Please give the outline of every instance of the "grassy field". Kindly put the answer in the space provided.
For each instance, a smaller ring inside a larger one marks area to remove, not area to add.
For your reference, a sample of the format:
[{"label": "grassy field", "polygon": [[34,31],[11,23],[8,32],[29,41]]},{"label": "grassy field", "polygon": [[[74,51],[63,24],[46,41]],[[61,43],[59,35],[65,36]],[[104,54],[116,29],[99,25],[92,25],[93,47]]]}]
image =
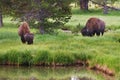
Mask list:
[{"label": "grassy field", "polygon": [[115,29],[120,29],[120,20],[119,15],[120,17],[120,12],[118,11],[109,11],[109,14],[106,15],[102,13],[102,10],[89,10],[88,12],[84,11],[80,11],[79,8],[74,8],[72,11],[72,15],[73,13],[72,18],[66,25],[66,26],[70,28],[73,27],[71,28],[75,27],[80,23],[81,26],[79,27],[84,27],[85,25],[85,24],[89,18],[94,17],[100,18],[101,20],[105,21],[106,25],[106,29],[109,30],[107,29],[117,30]]},{"label": "grassy field", "polygon": [[[105,65],[111,69],[116,72],[116,76],[119,77],[120,73],[120,16],[119,18],[120,14],[117,12],[113,12],[107,15],[100,14],[99,12],[95,11],[89,14],[87,12],[85,13],[78,11],[78,9],[74,9],[73,11],[73,15],[69,23],[66,24],[66,26],[74,27],[79,23],[80,23],[82,28],[83,26],[90,17],[97,17],[103,19],[106,23],[106,29],[109,29],[109,31],[105,32],[104,36],[96,37],[98,36],[90,37],[84,37],[80,34],[75,35],[75,34],[61,32],[61,31],[56,35],[51,35],[47,34],[43,35],[37,34],[35,29],[31,29],[31,32],[35,33],[35,35],[34,44],[32,45],[22,44],[19,37],[17,33],[18,25],[17,26],[14,22],[10,21],[10,18],[4,18],[4,27],[0,28],[0,64],[17,64],[15,65],[24,64],[22,65],[27,64],[29,65],[34,64],[40,64],[44,63],[48,65],[53,63],[64,64],[71,64],[78,60],[85,61],[89,61],[90,66],[92,66],[96,64]],[[113,15],[116,14],[118,15]]]}]

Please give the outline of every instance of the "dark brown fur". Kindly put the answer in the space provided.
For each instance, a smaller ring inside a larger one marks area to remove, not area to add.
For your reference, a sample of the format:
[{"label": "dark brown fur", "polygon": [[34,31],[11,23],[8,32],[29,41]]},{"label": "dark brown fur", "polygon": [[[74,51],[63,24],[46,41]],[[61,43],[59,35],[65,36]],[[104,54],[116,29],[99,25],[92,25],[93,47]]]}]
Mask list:
[{"label": "dark brown fur", "polygon": [[28,44],[33,44],[34,35],[31,33],[26,33],[24,36],[25,40],[27,43]]},{"label": "dark brown fur", "polygon": [[101,20],[97,18],[90,18],[87,22],[85,26],[81,31],[82,35],[85,36],[94,36],[96,34],[98,36],[100,36],[101,33],[103,36],[105,29],[105,25],[104,21]]}]

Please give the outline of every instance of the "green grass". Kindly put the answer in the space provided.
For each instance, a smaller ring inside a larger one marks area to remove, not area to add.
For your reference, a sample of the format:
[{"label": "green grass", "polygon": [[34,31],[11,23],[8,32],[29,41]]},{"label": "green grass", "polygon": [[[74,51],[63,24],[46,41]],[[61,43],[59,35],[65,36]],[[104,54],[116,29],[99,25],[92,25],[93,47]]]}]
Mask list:
[{"label": "green grass", "polygon": [[113,10],[109,10],[108,13],[109,14],[103,14],[103,10],[99,8],[95,9],[93,8],[89,8],[89,10],[87,11],[83,11],[78,8],[80,7],[75,7],[77,8],[73,7],[72,10],[72,14],[77,15],[81,14],[82,15],[94,15],[92,16],[96,15],[107,16],[115,16],[113,15],[118,16],[120,16],[120,11]]},{"label": "green grass", "polygon": [[101,12],[103,11],[99,9],[97,10],[83,11],[78,10],[80,9],[78,8],[74,8],[72,11],[72,15],[73,13],[71,20],[66,24],[67,28],[71,28],[70,29],[74,27],[76,27],[80,22],[81,27],[84,27],[86,22],[87,22],[88,19],[92,17],[96,17],[102,19],[104,22],[105,20],[106,25],[106,29],[111,29],[109,30],[113,29],[111,30],[115,29],[113,30],[120,29],[120,20],[119,15],[120,17],[120,11],[109,11],[109,14],[106,15]]},{"label": "green grass", "polygon": [[51,63],[64,64],[71,64],[78,60],[85,61],[89,61],[91,66],[96,65],[94,64],[106,65],[111,69],[115,71],[118,76],[120,73],[120,23],[120,19],[118,15],[111,14],[109,15],[102,15],[95,13],[90,14],[86,13],[82,14],[75,14],[75,11],[74,14],[71,19],[69,23],[65,24],[68,26],[74,27],[80,23],[81,25],[85,25],[86,21],[91,17],[97,17],[103,19],[106,23],[106,28],[109,29],[109,28],[112,30],[105,32],[104,36],[96,37],[98,36],[90,37],[84,37],[80,34],[76,35],[67,33],[64,33],[60,31],[57,35],[52,35],[46,34],[44,35],[36,34],[36,30],[35,29],[31,29],[32,32],[35,33],[34,45],[33,43],[33,45],[22,44],[19,37],[17,31],[19,26],[9,20],[9,18],[5,18],[4,21],[4,27],[0,28],[0,64],[7,64],[22,65],[26,64],[27,65],[36,65],[36,64],[40,65],[44,63],[46,65],[53,64]]},{"label": "green grass", "polygon": [[[9,54],[17,55],[24,53],[28,53],[32,55],[32,56],[36,59],[32,61],[35,61],[39,63],[39,61],[44,60],[41,62],[51,63],[53,62],[53,58],[56,63],[58,62],[61,63],[71,63],[78,59],[83,60],[83,61],[87,59],[85,58],[95,61],[90,63],[93,64],[99,63],[103,65],[108,64],[109,67],[114,68],[115,68],[116,72],[118,70],[120,70],[118,65],[115,64],[119,63],[120,55],[119,51],[120,47],[119,48],[120,42],[119,44],[120,34],[119,36],[120,31],[106,32],[104,36],[100,37],[95,36],[91,38],[92,37],[84,37],[80,35],[77,36],[73,35],[69,35],[64,33],[56,35],[47,35],[49,34],[44,35],[36,34],[35,37],[34,44],[32,45],[21,44],[20,39],[17,34],[16,31],[12,31],[15,29],[17,30],[17,28],[11,29],[4,29],[7,27],[4,27],[0,29],[0,34],[5,36],[0,40],[1,43],[0,48],[0,53],[3,54],[8,54],[7,56],[9,57]],[[11,33],[14,33],[9,36],[11,37],[6,37],[9,35],[4,33],[9,32],[7,31],[11,31]],[[106,60],[107,57],[111,57],[109,58]],[[1,35],[0,37],[2,37]],[[17,58],[16,56],[15,58]],[[67,56],[68,55],[70,56]],[[100,56],[102,57],[99,57]],[[14,63],[14,60],[13,61]],[[107,61],[104,61],[105,60]],[[114,65],[111,65],[112,64]]]}]

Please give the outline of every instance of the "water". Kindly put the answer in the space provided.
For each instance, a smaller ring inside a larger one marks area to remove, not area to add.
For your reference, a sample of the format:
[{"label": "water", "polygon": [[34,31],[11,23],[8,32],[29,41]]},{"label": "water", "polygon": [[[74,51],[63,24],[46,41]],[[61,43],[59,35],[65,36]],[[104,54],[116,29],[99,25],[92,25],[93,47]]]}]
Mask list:
[{"label": "water", "polygon": [[51,68],[47,67],[17,67],[1,66],[0,69],[0,80],[105,80],[103,76],[101,74],[97,74],[96,72],[89,70],[86,69],[81,67],[66,67],[68,68],[64,67]]}]

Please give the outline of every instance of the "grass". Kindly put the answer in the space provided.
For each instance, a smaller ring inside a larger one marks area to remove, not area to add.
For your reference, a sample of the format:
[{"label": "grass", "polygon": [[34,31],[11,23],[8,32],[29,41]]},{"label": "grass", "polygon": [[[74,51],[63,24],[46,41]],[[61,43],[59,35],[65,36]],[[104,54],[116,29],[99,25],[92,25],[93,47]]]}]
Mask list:
[{"label": "grass", "polygon": [[83,11],[78,10],[80,9],[79,8],[75,8],[72,10],[72,14],[73,14],[71,19],[66,25],[66,27],[71,29],[71,28],[75,27],[79,24],[82,26],[80,27],[84,27],[86,22],[87,22],[88,19],[92,17],[96,17],[102,19],[104,22],[105,20],[106,25],[106,29],[109,30],[107,29],[112,30],[120,29],[120,20],[119,15],[120,17],[120,11],[108,11],[110,12],[106,15],[101,12],[103,11],[99,9],[97,10]]},{"label": "grass", "polygon": [[[78,12],[76,15],[73,11],[74,14],[71,19],[69,23],[65,24],[68,26],[70,26],[74,27],[79,23],[82,25],[84,25],[88,18],[93,17],[93,16],[96,17],[103,19],[106,23],[106,28],[109,29],[109,28],[112,30],[105,32],[104,36],[96,37],[98,36],[90,37],[84,37],[80,34],[76,35],[67,33],[59,32],[58,35],[54,35],[44,34],[46,35],[35,34],[34,44],[32,45],[22,44],[19,37],[17,33],[18,26],[14,23],[9,20],[9,18],[4,18],[4,27],[0,28],[0,64],[4,64],[23,65],[39,65],[43,64],[48,65],[53,63],[60,64],[71,64],[78,60],[84,61],[88,61],[90,62],[90,66],[92,66],[96,64],[106,65],[111,69],[115,71],[118,76],[120,73],[120,28],[120,22],[119,24],[120,18],[117,16],[120,14],[116,15],[112,14],[106,15],[101,15],[98,13],[94,14],[96,13],[88,14],[89,13],[80,14],[79,16]],[[33,33],[34,31],[34,34],[36,30],[35,29],[31,29]]]}]

